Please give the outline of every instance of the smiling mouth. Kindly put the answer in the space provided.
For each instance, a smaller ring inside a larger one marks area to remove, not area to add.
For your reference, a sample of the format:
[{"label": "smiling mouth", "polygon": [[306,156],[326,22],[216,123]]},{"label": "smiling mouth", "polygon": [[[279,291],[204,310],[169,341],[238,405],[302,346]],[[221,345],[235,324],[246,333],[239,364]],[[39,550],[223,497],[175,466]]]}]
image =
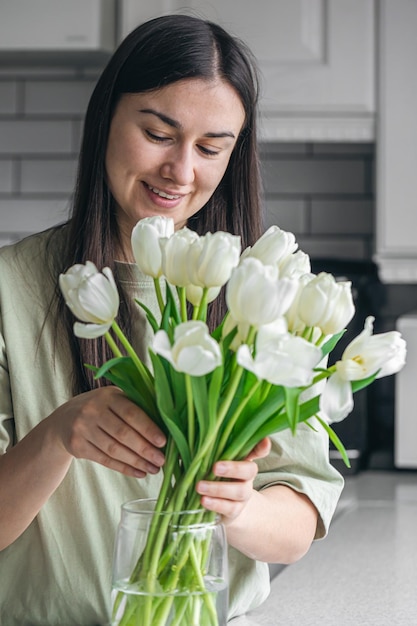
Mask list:
[{"label": "smiling mouth", "polygon": [[146,186],[154,193],[161,197],[166,199],[173,200],[179,199],[182,195],[175,195],[169,194],[163,191],[149,185]]}]

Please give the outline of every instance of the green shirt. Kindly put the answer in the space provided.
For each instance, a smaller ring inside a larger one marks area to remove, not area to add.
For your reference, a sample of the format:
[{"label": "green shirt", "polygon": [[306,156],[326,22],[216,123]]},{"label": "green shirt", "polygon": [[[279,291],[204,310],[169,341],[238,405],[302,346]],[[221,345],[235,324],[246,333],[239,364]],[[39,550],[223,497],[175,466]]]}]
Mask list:
[{"label": "green shirt", "polygon": [[[0,623],[6,626],[104,626],[109,623],[113,543],[122,503],[131,499],[156,496],[160,482],[160,475],[138,479],[130,478],[90,461],[74,459],[65,478],[24,533],[10,546],[0,552]],[[71,398],[70,355],[65,341],[55,335],[53,318],[45,315],[56,284],[47,277],[47,233],[42,233],[0,250],[0,453],[4,453],[57,407]],[[272,484],[282,483],[306,494],[321,513],[315,538],[325,536],[343,485],[343,478],[328,462],[328,439],[321,428],[316,432],[302,425],[295,439],[287,430],[273,438],[273,448],[267,459],[261,460],[255,486],[259,489]],[[241,614],[259,605],[269,593],[269,573],[267,564],[253,561],[230,547],[229,551],[230,579],[229,617]],[[139,273],[135,265],[133,269],[119,262],[116,276],[132,296],[139,297],[151,310],[157,310],[152,281]],[[138,351],[144,356],[152,333],[139,309],[135,330]],[[65,228],[54,239],[53,245],[60,247]]]}]

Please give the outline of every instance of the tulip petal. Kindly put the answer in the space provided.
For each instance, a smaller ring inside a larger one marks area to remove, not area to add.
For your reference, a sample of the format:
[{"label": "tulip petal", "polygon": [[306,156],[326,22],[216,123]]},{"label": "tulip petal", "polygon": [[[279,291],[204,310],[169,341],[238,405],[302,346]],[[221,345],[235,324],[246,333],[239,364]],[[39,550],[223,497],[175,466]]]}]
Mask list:
[{"label": "tulip petal", "polygon": [[79,322],[75,322],[73,327],[74,333],[77,337],[87,339],[94,339],[104,335],[111,327],[111,323],[107,324],[84,324]]},{"label": "tulip petal", "polygon": [[342,379],[337,372],[330,376],[326,383],[320,399],[320,409],[329,420],[331,422],[339,422],[346,418],[353,409],[354,404],[351,383]]}]

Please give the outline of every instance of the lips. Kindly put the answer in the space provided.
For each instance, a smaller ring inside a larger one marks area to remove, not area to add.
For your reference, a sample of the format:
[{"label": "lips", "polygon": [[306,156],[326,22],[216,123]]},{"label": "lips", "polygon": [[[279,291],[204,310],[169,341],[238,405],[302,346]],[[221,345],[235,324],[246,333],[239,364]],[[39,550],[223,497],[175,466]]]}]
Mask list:
[{"label": "lips", "polygon": [[182,197],[179,195],[170,194],[164,191],[150,185],[146,186],[154,193],[162,198],[170,200],[176,200]]}]

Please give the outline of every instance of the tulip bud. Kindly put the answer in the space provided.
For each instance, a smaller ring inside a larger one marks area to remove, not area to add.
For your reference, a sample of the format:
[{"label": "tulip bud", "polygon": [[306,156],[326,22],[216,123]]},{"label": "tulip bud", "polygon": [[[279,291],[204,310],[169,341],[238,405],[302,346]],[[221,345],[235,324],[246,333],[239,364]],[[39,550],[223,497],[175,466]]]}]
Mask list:
[{"label": "tulip bud", "polygon": [[288,232],[281,230],[278,226],[273,225],[257,240],[253,246],[246,249],[242,255],[242,259],[249,257],[258,259],[265,265],[279,266],[282,261],[289,255],[293,253],[299,246],[295,241],[295,237],[293,233]]},{"label": "tulip bud", "polygon": [[226,296],[227,304],[232,317],[238,322],[245,322],[252,326],[258,327],[273,321],[285,313],[291,304],[297,291],[297,281],[287,278],[279,279],[277,268],[269,265],[265,265],[258,259],[249,257],[243,260],[238,267],[234,269],[227,285]]},{"label": "tulip bud", "polygon": [[161,238],[160,243],[162,254],[162,272],[170,284],[180,287],[184,287],[193,282],[189,278],[190,264],[190,249],[192,244],[199,239],[198,234],[185,227],[175,232],[168,238]]},{"label": "tulip bud", "polygon": [[246,369],[253,372],[259,378],[275,385],[281,385],[289,387],[305,386],[311,384],[315,374],[314,369],[322,358],[322,351],[301,337],[296,337],[287,332],[285,320],[280,318],[275,323],[263,326],[259,329],[256,339],[256,355],[252,356],[249,346],[245,345],[240,346],[237,352],[237,362]]},{"label": "tulip bud", "polygon": [[323,272],[316,276],[306,284],[300,294],[298,306],[298,314],[301,320],[309,327],[319,327],[324,335],[328,335],[337,333],[344,329],[354,315],[354,307],[351,289],[351,283],[347,281],[340,282],[336,282],[335,278],[330,274]]},{"label": "tulip bud", "polygon": [[373,335],[373,317],[369,316],[365,321],[364,330],[354,339],[347,346],[340,361],[335,364],[336,370],[328,380],[320,400],[320,408],[327,416],[330,421],[341,421],[350,413],[353,407],[353,398],[351,381],[362,380],[376,374],[378,378],[396,373],[401,370],[405,363],[406,353],[406,344],[398,331],[394,331]]},{"label": "tulip bud", "polygon": [[[203,288],[199,286],[190,284],[186,286],[186,297],[189,302],[194,306],[198,306],[201,304],[203,293]],[[209,303],[216,299],[220,293],[221,287],[212,287],[208,289],[208,293],[206,301]]]},{"label": "tulip bud", "polygon": [[232,270],[239,263],[241,246],[239,237],[220,231],[215,233],[208,233],[197,240],[192,244],[190,251],[190,262],[189,266],[190,278],[190,283],[204,287],[221,287],[229,280]]},{"label": "tulip bud", "polygon": [[174,232],[174,219],[160,216],[155,216],[141,219],[135,226],[132,231],[131,242],[133,254],[137,265],[142,272],[146,275],[155,278],[159,278],[162,274],[162,254],[159,241],[163,237],[170,237]]},{"label": "tulip bud", "polygon": [[156,333],[153,339],[152,348],[155,353],[160,355],[167,359],[176,370],[194,376],[202,376],[212,371],[222,363],[222,354],[218,343],[210,336],[208,328],[204,322],[198,321],[187,321],[175,327],[174,334],[174,344],[171,346],[168,335],[165,331],[161,330]]},{"label": "tulip bud", "polygon": [[61,274],[59,278],[59,284],[67,305],[76,318],[88,324],[74,323],[74,332],[77,336],[87,338],[95,338],[105,334],[111,326],[118,312],[119,302],[119,296],[111,269],[105,267],[101,274],[92,262],[87,261],[85,265],[77,264],[71,267],[65,274]]},{"label": "tulip bud", "polygon": [[373,335],[373,316],[368,316],[365,321],[364,329],[356,338],[351,341],[344,351],[341,360],[336,363],[337,373],[345,380],[361,380],[378,372],[377,378],[379,378],[396,373],[401,370],[405,363],[406,353],[406,343],[398,331],[394,331]]}]

